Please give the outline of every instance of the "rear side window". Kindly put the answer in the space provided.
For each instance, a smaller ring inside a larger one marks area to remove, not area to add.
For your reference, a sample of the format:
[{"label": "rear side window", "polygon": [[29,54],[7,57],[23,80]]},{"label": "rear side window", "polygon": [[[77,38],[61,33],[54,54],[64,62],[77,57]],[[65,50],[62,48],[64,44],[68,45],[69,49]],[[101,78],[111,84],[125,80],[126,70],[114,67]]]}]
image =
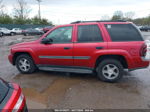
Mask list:
[{"label": "rear side window", "polygon": [[0,105],[1,103],[7,94],[9,88],[8,87],[0,78]]},{"label": "rear side window", "polygon": [[143,41],[143,39],[140,33],[136,28],[134,25],[130,24],[109,24],[105,25],[105,26],[109,33],[112,41]]},{"label": "rear side window", "polygon": [[82,25],[78,26],[78,42],[102,42],[103,41],[101,33],[99,27],[96,25]]}]

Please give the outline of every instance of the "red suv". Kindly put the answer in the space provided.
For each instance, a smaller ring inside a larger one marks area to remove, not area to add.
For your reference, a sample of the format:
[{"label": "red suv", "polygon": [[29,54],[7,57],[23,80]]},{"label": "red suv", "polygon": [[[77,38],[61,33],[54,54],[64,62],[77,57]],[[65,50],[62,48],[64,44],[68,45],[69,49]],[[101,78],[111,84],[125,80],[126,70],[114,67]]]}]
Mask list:
[{"label": "red suv", "polygon": [[135,26],[135,25],[129,22],[119,21],[89,21],[87,22],[83,21],[79,21],[67,25],[63,25],[55,27],[45,34],[39,39],[35,41],[31,42],[23,43],[12,46],[10,52],[9,59],[12,64],[16,66],[21,73],[33,73],[37,68],[41,70],[52,71],[72,72],[81,73],[93,73],[93,71],[97,73],[97,75],[101,80],[109,82],[113,82],[117,81],[122,78],[124,69],[134,70],[133,69],[145,68],[149,66],[149,61],[145,60],[144,58],[146,54],[146,46],[139,30]]}]

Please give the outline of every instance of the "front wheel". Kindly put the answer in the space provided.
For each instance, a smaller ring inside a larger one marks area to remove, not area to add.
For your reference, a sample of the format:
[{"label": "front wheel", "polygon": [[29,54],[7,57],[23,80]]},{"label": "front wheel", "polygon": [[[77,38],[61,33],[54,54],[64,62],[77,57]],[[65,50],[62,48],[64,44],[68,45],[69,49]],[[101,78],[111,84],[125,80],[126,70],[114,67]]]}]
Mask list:
[{"label": "front wheel", "polygon": [[32,59],[29,55],[23,54],[21,55],[19,55],[16,60],[16,66],[19,71],[24,74],[30,74],[34,72],[35,72],[36,68],[36,67]]},{"label": "front wheel", "polygon": [[0,32],[0,37],[4,36],[2,35],[4,34]]},{"label": "front wheel", "polygon": [[103,81],[108,82],[115,82],[119,81],[122,77],[124,72],[122,64],[117,60],[113,59],[106,59],[101,62],[99,64],[96,70],[97,72],[98,78]]},{"label": "front wheel", "polygon": [[29,34],[27,33],[25,33],[24,36],[29,36]]}]

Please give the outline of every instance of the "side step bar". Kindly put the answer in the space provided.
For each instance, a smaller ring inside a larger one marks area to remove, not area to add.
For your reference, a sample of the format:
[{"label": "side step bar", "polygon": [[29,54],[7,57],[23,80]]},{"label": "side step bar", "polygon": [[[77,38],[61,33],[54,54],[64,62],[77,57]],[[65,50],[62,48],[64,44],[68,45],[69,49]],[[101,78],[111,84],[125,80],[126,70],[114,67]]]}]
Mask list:
[{"label": "side step bar", "polygon": [[48,67],[42,66],[44,67],[40,66],[39,67],[38,66],[39,70],[47,71],[51,71],[64,72],[77,73],[86,73],[90,74],[94,72],[93,71],[92,69],[87,69],[83,68],[85,69],[81,68],[70,68],[62,67],[64,68],[58,67]]}]

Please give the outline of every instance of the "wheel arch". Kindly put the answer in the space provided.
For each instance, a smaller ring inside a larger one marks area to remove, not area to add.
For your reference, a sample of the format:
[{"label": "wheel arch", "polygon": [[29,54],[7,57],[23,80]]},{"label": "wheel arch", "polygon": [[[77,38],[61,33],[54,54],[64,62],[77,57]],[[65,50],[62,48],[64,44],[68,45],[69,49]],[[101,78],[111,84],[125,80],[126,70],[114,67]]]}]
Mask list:
[{"label": "wheel arch", "polygon": [[25,54],[29,56],[33,59],[34,63],[36,63],[35,57],[33,53],[26,51],[17,51],[19,52],[15,52],[13,58],[13,65],[15,65],[16,60],[19,55]]},{"label": "wheel arch", "polygon": [[124,56],[120,55],[103,55],[99,56],[96,60],[95,67],[96,68],[100,62],[106,59],[115,59],[119,61],[120,61],[123,66],[123,68],[128,68],[128,64],[127,60]]}]

